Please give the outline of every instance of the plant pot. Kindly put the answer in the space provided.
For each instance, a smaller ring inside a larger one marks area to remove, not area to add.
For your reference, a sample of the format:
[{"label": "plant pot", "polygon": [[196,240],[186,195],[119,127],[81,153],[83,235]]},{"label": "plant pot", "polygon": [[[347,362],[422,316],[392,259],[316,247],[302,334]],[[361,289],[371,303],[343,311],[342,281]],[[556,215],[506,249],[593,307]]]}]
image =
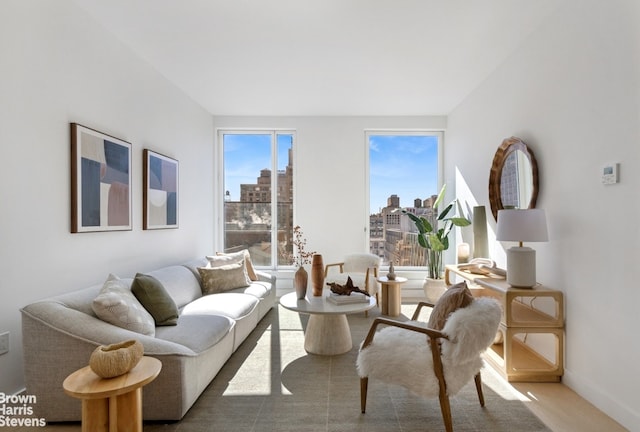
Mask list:
[{"label": "plant pot", "polygon": [[301,265],[295,273],[293,283],[297,297],[300,300],[304,299],[306,295],[308,280],[308,274],[306,270]]},{"label": "plant pot", "polygon": [[434,279],[426,277],[423,286],[424,293],[428,301],[435,304],[438,300],[446,290],[446,284],[444,279]]}]

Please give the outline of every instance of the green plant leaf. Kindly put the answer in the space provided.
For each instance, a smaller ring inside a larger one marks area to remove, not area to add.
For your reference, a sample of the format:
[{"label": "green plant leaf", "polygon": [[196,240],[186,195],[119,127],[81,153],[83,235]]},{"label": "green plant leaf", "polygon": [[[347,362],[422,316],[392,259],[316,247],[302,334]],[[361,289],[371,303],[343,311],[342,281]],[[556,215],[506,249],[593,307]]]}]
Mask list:
[{"label": "green plant leaf", "polygon": [[463,217],[454,217],[449,219],[453,224],[453,225],[461,227],[467,226],[471,225],[471,221]]},{"label": "green plant leaf", "polygon": [[447,215],[453,207],[453,204],[455,203],[451,202],[440,214],[439,213],[438,220],[443,220]]},{"label": "green plant leaf", "polygon": [[443,244],[440,239],[439,239],[437,234],[433,233],[429,235],[429,240],[430,248],[434,250],[435,251],[441,251],[445,249]]},{"label": "green plant leaf", "polygon": [[433,208],[437,208],[442,200],[443,200],[446,188],[446,184],[444,185],[443,185],[433,205]]}]

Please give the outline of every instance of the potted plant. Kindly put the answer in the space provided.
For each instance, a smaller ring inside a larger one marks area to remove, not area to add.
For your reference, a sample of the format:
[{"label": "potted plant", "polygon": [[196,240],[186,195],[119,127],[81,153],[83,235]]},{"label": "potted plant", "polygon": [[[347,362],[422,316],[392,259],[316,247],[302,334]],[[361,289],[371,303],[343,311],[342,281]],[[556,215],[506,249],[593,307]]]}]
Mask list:
[{"label": "potted plant", "polygon": [[435,280],[440,287],[435,289],[435,291],[443,292],[444,288],[444,281],[442,281],[443,259],[443,252],[449,248],[449,236],[454,226],[463,227],[470,225],[471,221],[464,217],[455,216],[455,207],[458,200],[455,199],[445,207],[442,211],[438,213],[439,207],[445,195],[446,185],[443,185],[433,205],[433,208],[437,216],[434,225],[427,218],[413,214],[405,209],[401,209],[402,213],[407,215],[414,223],[418,231],[418,243],[427,250],[427,262],[428,272],[424,288],[428,298],[434,300],[435,295],[428,285],[430,280]]}]

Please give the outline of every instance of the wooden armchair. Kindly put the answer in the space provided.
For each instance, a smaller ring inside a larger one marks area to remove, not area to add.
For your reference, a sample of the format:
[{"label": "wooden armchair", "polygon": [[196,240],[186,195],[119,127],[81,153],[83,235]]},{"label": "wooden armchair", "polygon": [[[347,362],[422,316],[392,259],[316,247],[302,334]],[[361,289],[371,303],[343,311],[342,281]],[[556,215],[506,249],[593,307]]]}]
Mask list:
[{"label": "wooden armchair", "polygon": [[413,393],[425,397],[438,397],[446,430],[451,432],[453,428],[449,397],[455,394],[474,377],[480,405],[484,407],[480,370],[483,365],[481,354],[493,343],[501,317],[501,306],[496,300],[489,298],[476,298],[468,306],[456,310],[450,315],[441,331],[428,328],[426,323],[417,321],[422,307],[434,307],[432,303],[420,302],[412,317],[412,321],[402,322],[384,318],[375,318],[360,349],[356,363],[360,380],[361,402],[361,411],[365,414],[369,376],[388,383],[402,385]]},{"label": "wooden armchair", "polygon": [[335,282],[341,285],[345,284],[347,277],[351,277],[354,285],[367,292],[371,295],[375,295],[377,300],[378,285],[376,280],[381,262],[381,258],[376,255],[367,253],[354,254],[347,255],[342,262],[330,263],[325,266],[325,283]]}]

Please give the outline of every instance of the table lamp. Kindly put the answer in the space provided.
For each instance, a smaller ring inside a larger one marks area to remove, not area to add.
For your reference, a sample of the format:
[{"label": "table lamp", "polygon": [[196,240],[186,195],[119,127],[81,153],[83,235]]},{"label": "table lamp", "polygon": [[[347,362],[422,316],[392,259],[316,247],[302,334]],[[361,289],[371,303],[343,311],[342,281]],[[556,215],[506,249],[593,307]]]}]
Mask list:
[{"label": "table lamp", "polygon": [[535,250],[528,247],[523,247],[523,242],[543,242],[548,241],[545,213],[543,209],[506,209],[498,211],[496,241],[518,241],[520,246],[507,249],[507,283],[514,287],[530,288],[536,285],[536,261]]}]

